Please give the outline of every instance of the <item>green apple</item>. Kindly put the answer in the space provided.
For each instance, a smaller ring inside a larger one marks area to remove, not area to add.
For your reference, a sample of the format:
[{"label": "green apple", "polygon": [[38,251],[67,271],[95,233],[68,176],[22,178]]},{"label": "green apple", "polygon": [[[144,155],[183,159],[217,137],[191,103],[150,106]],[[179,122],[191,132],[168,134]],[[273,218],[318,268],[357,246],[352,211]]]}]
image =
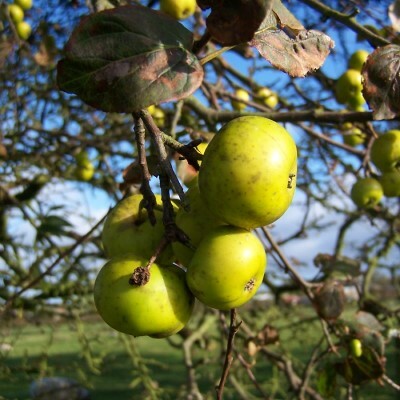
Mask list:
[{"label": "green apple", "polygon": [[365,143],[366,136],[362,131],[360,128],[355,127],[351,124],[350,123],[351,127],[350,128],[343,131],[343,139],[344,143],[350,146],[354,147]]},{"label": "green apple", "polygon": [[279,99],[276,93],[270,89],[266,87],[261,87],[256,93],[256,101],[261,104],[265,105],[270,108],[273,109],[278,105]]},{"label": "green apple", "polygon": [[234,95],[238,98],[238,100],[234,99],[231,99],[231,104],[233,109],[237,111],[241,111],[245,109],[248,105],[246,103],[250,100],[250,96],[248,92],[245,90],[240,88],[235,91]]},{"label": "green apple", "polygon": [[161,11],[162,11],[176,19],[180,20],[188,18],[193,15],[196,9],[196,0],[160,0],[160,7]]},{"label": "green apple", "polygon": [[22,8],[16,4],[12,4],[8,5],[8,10],[10,17],[14,23],[15,24],[17,24],[23,21],[24,17],[24,12]]},{"label": "green apple", "polygon": [[194,298],[188,289],[185,280],[185,272],[176,266],[160,266],[154,263],[150,269],[150,280],[142,286],[131,286],[129,280],[134,270],[141,266],[146,265],[147,260],[130,257],[117,257],[107,262],[100,271],[96,279],[94,287],[94,299],[97,310],[104,321],[115,330],[134,336],[148,336],[159,338],[169,336],[181,330],[187,323],[190,318],[194,304]]},{"label": "green apple", "polygon": [[360,208],[368,208],[373,207],[378,204],[384,195],[382,186],[379,181],[373,178],[366,177],[358,180],[353,186],[351,190],[351,197],[354,203]]},{"label": "green apple", "polygon": [[351,56],[348,62],[348,68],[356,70],[361,71],[363,66],[369,55],[369,52],[365,50],[356,50]]},{"label": "green apple", "polygon": [[390,130],[377,138],[372,145],[370,154],[372,162],[383,172],[392,170],[400,165],[400,130]]},{"label": "green apple", "polygon": [[357,358],[362,356],[362,344],[360,340],[355,338],[350,340],[350,352],[352,356]]},{"label": "green apple", "polygon": [[297,149],[294,141],[288,132],[281,126],[272,120],[257,116],[243,116],[235,119],[223,126],[210,143],[205,152],[199,174],[199,187],[201,196],[207,206],[215,215],[228,224],[250,229],[270,224],[282,216],[291,203],[296,188],[297,160]]},{"label": "green apple", "polygon": [[189,288],[194,295],[207,306],[221,310],[227,310],[238,307],[246,303],[254,296],[262,282],[267,262],[264,246],[254,234],[244,229],[231,226],[220,226],[206,234],[198,246],[189,265],[186,275]]},{"label": "green apple", "polygon": [[32,8],[33,2],[32,0],[15,0],[14,3],[21,7],[24,10],[28,10]]},{"label": "green apple", "polygon": [[83,162],[79,165],[77,165],[74,171],[74,175],[76,179],[82,181],[86,182],[91,180],[93,178],[95,171],[94,165],[92,164],[90,160],[85,161],[87,162]]},{"label": "green apple", "polygon": [[[209,232],[216,227],[222,225],[223,223],[211,213],[204,203],[200,196],[197,180],[197,178],[194,183],[185,194],[190,206],[190,211],[187,211],[182,208],[177,212],[176,219],[176,225],[180,228],[189,236],[191,243],[194,247],[197,247],[202,238]],[[188,267],[195,251],[176,241],[172,245],[176,258],[183,266]]]},{"label": "green apple", "polygon": [[384,195],[387,197],[400,197],[400,171],[396,169],[393,170],[384,172],[380,178],[380,182],[382,186]]},{"label": "green apple", "polygon": [[[156,223],[153,227],[148,218],[148,214],[146,209],[142,207],[143,196],[140,194],[135,194],[121,200],[112,210],[105,221],[101,237],[105,253],[108,258],[112,258],[120,255],[131,254],[136,257],[148,259],[153,256],[164,235],[165,231],[162,220],[163,216],[162,211],[162,201],[160,195],[156,195],[157,206],[154,211],[156,219]],[[168,245],[160,255],[159,262],[163,264],[171,262],[173,258],[172,246]],[[174,205],[176,212],[178,207]]]},{"label": "green apple", "polygon": [[75,155],[75,160],[77,165],[79,166],[83,166],[87,165],[90,161],[88,152],[84,150],[81,150],[80,152]]},{"label": "green apple", "polygon": [[351,109],[357,107],[365,103],[365,100],[362,95],[362,77],[360,71],[353,69],[347,69],[338,79],[335,86],[335,90],[336,98],[339,103],[351,105]]},{"label": "green apple", "polygon": [[153,105],[147,108],[155,123],[159,128],[163,128],[165,125],[165,113],[163,109],[157,106]]},{"label": "green apple", "polygon": [[[178,176],[187,187],[190,187],[196,179],[197,175],[198,175],[198,171],[185,160],[177,160],[177,172]],[[204,155],[205,150],[209,144],[205,142],[201,142],[196,148],[200,154]],[[201,165],[201,159],[197,162]]]},{"label": "green apple", "polygon": [[18,35],[20,39],[25,40],[27,40],[30,36],[32,31],[31,27],[29,23],[25,21],[23,21],[16,24],[16,30]]}]

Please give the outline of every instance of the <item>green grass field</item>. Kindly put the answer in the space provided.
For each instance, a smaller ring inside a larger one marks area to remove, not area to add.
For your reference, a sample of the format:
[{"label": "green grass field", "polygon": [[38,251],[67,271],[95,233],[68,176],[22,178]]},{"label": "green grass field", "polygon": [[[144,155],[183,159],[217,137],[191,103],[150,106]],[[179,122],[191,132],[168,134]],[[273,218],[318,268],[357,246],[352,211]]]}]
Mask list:
[{"label": "green grass field", "polygon": [[[74,378],[91,390],[91,400],[117,400],[147,399],[144,394],[146,385],[159,388],[156,399],[185,399],[187,376],[181,348],[172,346],[165,340],[146,338],[132,338],[117,333],[95,318],[86,321],[74,320],[61,323],[44,323],[38,326],[23,324],[0,327],[0,343],[8,343],[14,348],[8,352],[0,352],[0,399],[21,400],[29,399],[28,390],[31,381],[41,376],[65,376]],[[275,325],[282,328],[281,341],[287,351],[294,355],[294,367],[299,366],[307,360],[315,342],[316,320],[292,330],[288,318],[276,317]],[[207,350],[198,350],[203,354],[207,353],[207,362],[196,367],[196,373],[200,389],[205,399],[215,399],[214,387],[220,377],[222,361],[222,354],[217,330],[213,328],[212,339],[206,344]],[[274,399],[288,399],[292,397],[287,393],[283,378],[276,369],[264,357],[259,357],[252,370],[266,393],[274,395]],[[367,399],[382,400],[397,399],[398,395],[393,388],[372,383],[355,393],[354,399]],[[400,350],[392,345],[387,348],[388,375],[395,381],[400,382]],[[224,399],[243,399],[234,387],[234,381],[228,381]],[[245,382],[245,370],[236,362],[232,377]],[[263,397],[249,395],[258,393],[248,379],[245,388],[250,400]],[[174,337],[173,342],[179,342],[179,337]],[[239,340],[236,347],[242,351]]]}]

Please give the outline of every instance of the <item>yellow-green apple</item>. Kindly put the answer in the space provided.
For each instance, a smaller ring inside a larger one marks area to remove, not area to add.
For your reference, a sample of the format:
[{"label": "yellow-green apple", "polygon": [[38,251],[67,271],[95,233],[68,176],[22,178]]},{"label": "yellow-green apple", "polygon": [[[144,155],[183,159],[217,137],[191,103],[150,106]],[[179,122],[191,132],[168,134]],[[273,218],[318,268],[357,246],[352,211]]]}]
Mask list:
[{"label": "yellow-green apple", "polygon": [[[112,210],[106,219],[103,227],[102,236],[102,241],[106,257],[111,258],[126,254],[131,254],[136,257],[148,259],[153,256],[161,241],[165,232],[162,220],[162,201],[160,195],[156,195],[157,206],[154,210],[156,221],[154,226],[150,223],[147,210],[142,205],[143,196],[140,194],[135,194],[121,200]],[[160,255],[158,262],[163,263],[167,263],[173,260],[172,246],[168,245]],[[178,207],[174,205],[176,212]]]},{"label": "yellow-green apple", "polygon": [[399,197],[400,195],[400,171],[396,169],[392,169],[394,170],[384,172],[380,178],[380,182],[382,186],[384,195],[387,197]]},{"label": "yellow-green apple", "polygon": [[362,344],[360,340],[356,338],[352,338],[350,342],[350,352],[352,356],[357,358],[361,356],[363,352],[362,351]]},{"label": "yellow-green apple", "polygon": [[278,105],[279,99],[276,93],[270,89],[266,87],[263,87],[256,91],[256,101],[261,104],[265,105],[270,108],[273,109]]},{"label": "yellow-green apple", "polygon": [[373,207],[378,204],[384,195],[382,186],[379,181],[373,178],[367,177],[358,180],[353,186],[351,190],[351,197],[354,203],[360,208],[368,208]]},{"label": "yellow-green apple", "polygon": [[187,271],[186,275],[189,288],[198,299],[207,306],[221,310],[227,310],[238,307],[248,302],[255,294],[262,282],[267,262],[266,254],[263,244],[253,233],[241,228],[230,226],[220,226],[206,234],[199,244],[193,256]]},{"label": "yellow-green apple", "polygon": [[290,205],[295,191],[297,168],[297,149],[294,141],[289,133],[277,123],[269,119],[257,116],[246,116],[234,119],[223,126],[210,143],[206,149],[198,177],[200,193],[206,205],[215,215],[228,224],[250,229],[270,224],[280,218]]},{"label": "yellow-green apple", "polygon": [[185,272],[176,266],[161,266],[152,263],[150,270],[150,277],[147,283],[142,286],[129,284],[132,273],[146,264],[146,260],[133,257],[117,257],[107,262],[100,271],[96,279],[94,287],[94,299],[97,310],[104,321],[115,330],[134,336],[148,336],[159,338],[169,336],[181,330],[187,323],[190,318],[194,304],[194,297],[188,289],[185,279]]},{"label": "yellow-green apple", "polygon": [[163,128],[165,125],[165,113],[163,109],[157,106],[153,105],[147,108],[155,123],[159,128]]},{"label": "yellow-green apple", "polygon": [[365,50],[360,49],[360,50],[355,51],[351,56],[348,62],[348,68],[350,69],[354,69],[360,71],[361,71],[363,66],[369,55],[369,52]]},{"label": "yellow-green apple", "polygon": [[360,71],[353,69],[347,69],[338,79],[335,86],[335,92],[337,101],[340,103],[349,105],[353,109],[360,106],[366,102],[362,95],[362,77]]},{"label": "yellow-green apple", "polygon": [[348,124],[344,124],[343,130],[343,139],[344,143],[350,146],[354,147],[365,143],[366,136],[360,128],[354,126],[350,123]]},{"label": "yellow-green apple", "polygon": [[32,8],[33,2],[32,0],[15,0],[14,3],[21,7],[24,10],[28,10]]},{"label": "yellow-green apple", "polygon": [[95,168],[91,161],[89,160],[84,161],[86,162],[81,162],[80,164],[76,166],[74,171],[74,175],[77,180],[84,181],[86,182],[91,180],[93,177],[95,172]]},{"label": "yellow-green apple", "polygon": [[240,88],[236,90],[234,94],[237,99],[231,99],[231,104],[233,109],[237,111],[241,111],[245,109],[248,105],[246,103],[250,100],[250,96],[248,92],[245,90]]},{"label": "yellow-green apple", "polygon": [[196,9],[196,0],[160,0],[160,7],[161,11],[162,11],[176,19],[180,20],[188,18],[193,15]]},{"label": "yellow-green apple", "polygon": [[374,142],[371,148],[371,161],[382,171],[389,171],[399,166],[400,164],[400,130],[391,130],[379,136]]},{"label": "yellow-green apple", "polygon": [[8,6],[8,10],[10,17],[14,23],[15,24],[17,24],[23,21],[24,17],[24,12],[22,8],[16,4],[9,4]]},{"label": "yellow-green apple", "polygon": [[[176,225],[180,228],[189,236],[191,244],[195,247],[197,247],[202,238],[210,231],[216,227],[224,223],[213,215],[206,206],[200,196],[197,180],[197,178],[186,193],[185,196],[190,206],[189,212],[182,208],[177,212],[176,219]],[[194,251],[181,243],[177,241],[172,243],[173,250],[177,260],[184,266],[187,268],[193,256]]]},{"label": "yellow-green apple", "polygon": [[31,27],[29,23],[25,21],[23,21],[16,24],[16,30],[18,35],[20,39],[25,40],[27,40],[30,36],[32,31]]}]

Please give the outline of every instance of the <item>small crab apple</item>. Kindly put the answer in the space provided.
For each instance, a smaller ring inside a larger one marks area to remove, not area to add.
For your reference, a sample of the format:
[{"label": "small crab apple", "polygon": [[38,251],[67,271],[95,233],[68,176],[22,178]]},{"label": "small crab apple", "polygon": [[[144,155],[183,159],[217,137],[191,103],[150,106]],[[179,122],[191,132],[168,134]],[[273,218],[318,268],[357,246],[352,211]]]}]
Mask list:
[{"label": "small crab apple", "polygon": [[245,90],[240,88],[235,91],[234,95],[238,98],[238,100],[234,99],[231,99],[231,104],[233,109],[237,111],[241,111],[245,109],[247,106],[246,102],[250,100],[250,96],[248,92]]},{"label": "small crab apple", "polygon": [[384,195],[382,186],[379,181],[373,178],[367,177],[358,180],[353,186],[351,190],[351,197],[354,203],[360,208],[369,208],[373,207],[378,204]]},{"label": "small crab apple", "polygon": [[107,262],[99,272],[94,285],[94,299],[97,310],[104,321],[115,330],[134,336],[148,336],[159,338],[169,336],[181,330],[187,323],[190,318],[194,304],[194,298],[186,284],[184,271],[175,266],[160,266],[156,264],[152,264],[149,271],[149,278],[146,284],[136,285],[129,284],[133,272],[146,265],[146,260],[129,256],[115,258]]},{"label": "small crab apple", "polygon": [[262,282],[267,262],[266,254],[263,244],[253,233],[241,228],[230,226],[221,226],[212,230],[202,238],[192,258],[186,273],[189,288],[198,299],[207,306],[221,310],[227,310],[241,306],[250,300],[256,293]]},{"label": "small crab apple", "polygon": [[180,20],[188,18],[193,15],[196,9],[196,0],[160,0],[160,9],[167,14],[176,19]]},{"label": "small crab apple", "polygon": [[374,142],[371,148],[371,161],[382,171],[389,171],[400,166],[400,130],[389,130],[389,131],[379,136]]}]

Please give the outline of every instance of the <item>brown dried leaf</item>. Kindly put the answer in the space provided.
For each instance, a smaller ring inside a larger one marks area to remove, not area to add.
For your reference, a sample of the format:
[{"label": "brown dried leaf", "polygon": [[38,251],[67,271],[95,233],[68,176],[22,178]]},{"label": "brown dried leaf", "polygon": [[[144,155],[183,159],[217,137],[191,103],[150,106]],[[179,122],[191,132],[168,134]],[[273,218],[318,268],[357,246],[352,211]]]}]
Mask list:
[{"label": "brown dried leaf", "polygon": [[292,30],[294,31],[298,31],[298,32],[305,29],[303,25],[297,19],[282,3],[281,0],[275,0],[273,6],[273,12],[277,18],[281,26],[288,27]]},{"label": "brown dried leaf", "polygon": [[333,321],[337,319],[343,312],[346,299],[344,291],[343,286],[340,282],[334,281],[326,281],[323,285],[316,289],[314,293],[314,305],[319,316],[323,319],[329,321]]},{"label": "brown dried leaf", "polygon": [[285,72],[294,77],[303,77],[309,72],[320,68],[334,46],[334,41],[328,36],[320,31],[312,30],[302,30],[293,38],[291,33],[284,30],[266,28],[257,33],[254,38],[249,44],[257,48],[261,55],[275,67]]},{"label": "brown dried leaf", "polygon": [[12,43],[10,40],[4,39],[0,39],[0,67],[4,66],[6,59],[11,52],[12,50]]},{"label": "brown dried leaf", "polygon": [[51,36],[45,36],[39,46],[39,50],[34,55],[35,62],[39,65],[43,67],[47,67],[53,65],[55,61],[56,53],[57,55],[57,50],[54,38]]},{"label": "brown dried leaf", "polygon": [[363,83],[363,95],[369,106],[373,111],[373,118],[376,120],[390,119],[394,118],[400,114],[400,46],[396,45],[389,45],[376,49],[368,58],[362,69]]},{"label": "brown dried leaf", "polygon": [[213,0],[215,1],[200,2],[200,6],[203,8],[211,7],[212,10],[206,21],[207,28],[213,39],[225,46],[231,46],[250,41],[251,40],[265,18],[270,12],[273,4],[273,0]]}]

